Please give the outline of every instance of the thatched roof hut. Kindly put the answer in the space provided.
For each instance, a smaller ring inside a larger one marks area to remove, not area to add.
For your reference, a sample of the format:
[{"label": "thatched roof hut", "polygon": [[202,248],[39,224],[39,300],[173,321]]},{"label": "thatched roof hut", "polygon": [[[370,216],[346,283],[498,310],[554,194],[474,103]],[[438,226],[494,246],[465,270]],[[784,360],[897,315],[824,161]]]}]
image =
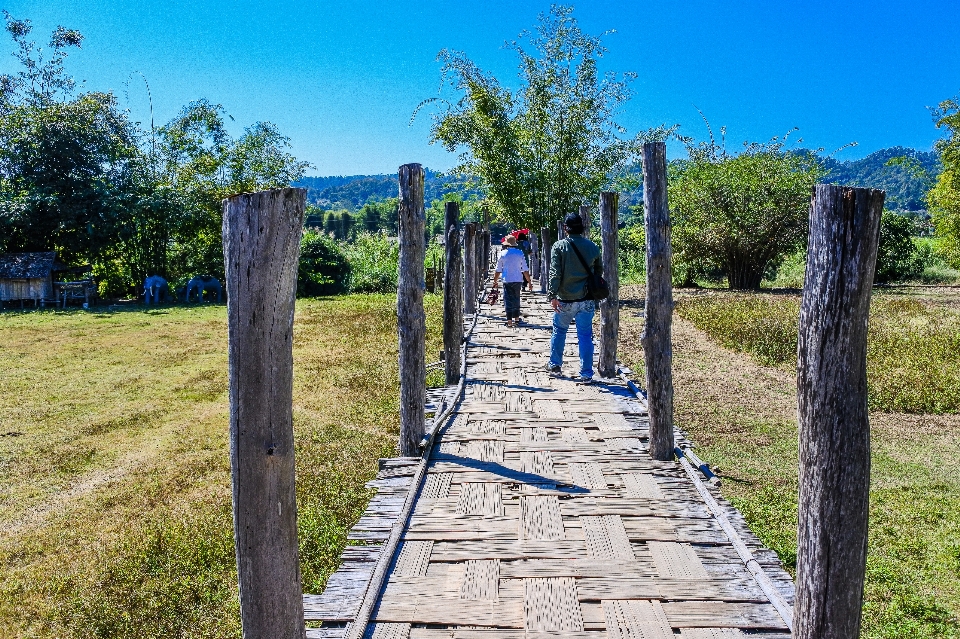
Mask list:
[{"label": "thatched roof hut", "polygon": [[56,252],[44,252],[14,253],[0,255],[0,302],[11,300],[32,300],[36,302],[54,298],[53,279],[53,273],[55,269],[62,268],[56,261]]}]

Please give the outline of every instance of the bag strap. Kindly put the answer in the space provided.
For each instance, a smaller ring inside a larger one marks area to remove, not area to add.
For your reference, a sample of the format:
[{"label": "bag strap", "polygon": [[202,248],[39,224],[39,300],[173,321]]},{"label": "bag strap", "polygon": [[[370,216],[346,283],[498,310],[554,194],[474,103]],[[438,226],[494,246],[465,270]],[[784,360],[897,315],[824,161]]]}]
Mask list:
[{"label": "bag strap", "polygon": [[574,243],[571,238],[567,238],[567,242],[573,249],[575,253],[579,259],[582,265],[589,275],[594,275],[593,270],[589,267]]}]

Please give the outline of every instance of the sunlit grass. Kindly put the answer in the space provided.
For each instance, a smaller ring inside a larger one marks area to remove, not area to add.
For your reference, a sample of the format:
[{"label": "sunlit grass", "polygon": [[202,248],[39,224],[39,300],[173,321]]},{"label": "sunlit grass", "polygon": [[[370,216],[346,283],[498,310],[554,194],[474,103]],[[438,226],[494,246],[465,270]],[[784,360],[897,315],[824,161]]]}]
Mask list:
[{"label": "sunlit grass", "polygon": [[[211,306],[118,313],[0,313],[0,436],[0,637],[238,637],[239,629],[228,452],[225,307]],[[362,485],[376,474],[378,457],[396,454],[398,389],[395,301],[392,296],[349,296],[298,302],[295,329],[294,413],[301,562],[305,591],[318,593],[335,567],[348,532],[371,495]],[[427,296],[428,354],[439,350],[441,325],[439,296]]]},{"label": "sunlit grass", "polygon": [[[722,475],[722,494],[743,513],[752,531],[780,557],[789,572],[796,572],[798,441],[794,361],[795,337],[788,339],[799,308],[797,297],[724,293],[680,293],[674,336],[675,422],[696,445],[698,454]],[[928,415],[875,410],[871,414],[871,465],[870,520],[862,637],[870,639],[915,638],[919,639],[960,638],[960,478],[949,471],[960,462],[960,417],[954,414]],[[954,298],[913,291],[920,299],[912,302],[903,295],[878,294],[873,304],[870,339],[871,354],[888,350],[900,355],[879,363],[887,372],[887,387],[897,368],[920,370],[932,357],[948,372],[954,364],[943,355],[955,319]],[[620,342],[626,364],[637,366],[643,358],[634,338]],[[931,333],[938,335],[930,353],[902,352],[931,345],[915,336],[893,347],[888,340]],[[642,319],[621,310],[622,335],[638,334]],[[925,397],[949,396],[931,375]],[[938,406],[933,402],[919,402],[907,393],[910,406]]]},{"label": "sunlit grass", "polygon": [[[870,408],[874,410],[931,414],[951,413],[960,410],[960,313],[926,304],[915,299],[875,296],[871,307],[868,341],[867,369]],[[726,347],[750,354],[763,366],[796,362],[799,297],[783,295],[715,294],[687,297],[677,304],[677,313]]]}]

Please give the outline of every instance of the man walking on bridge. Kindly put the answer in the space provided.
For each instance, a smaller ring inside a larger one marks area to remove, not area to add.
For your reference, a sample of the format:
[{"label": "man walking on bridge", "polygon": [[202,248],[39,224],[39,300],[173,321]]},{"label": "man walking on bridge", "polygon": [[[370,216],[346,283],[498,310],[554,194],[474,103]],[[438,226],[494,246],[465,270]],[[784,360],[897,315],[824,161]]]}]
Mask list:
[{"label": "man walking on bridge", "polygon": [[581,366],[578,381],[589,383],[593,378],[593,356],[594,352],[592,323],[595,311],[595,303],[588,290],[587,282],[591,272],[602,275],[599,246],[582,235],[584,228],[583,221],[577,213],[569,213],[563,221],[567,237],[554,244],[551,252],[549,286],[549,295],[554,312],[550,359],[547,371],[558,376],[562,371],[561,366],[568,328],[573,321],[576,325]]}]

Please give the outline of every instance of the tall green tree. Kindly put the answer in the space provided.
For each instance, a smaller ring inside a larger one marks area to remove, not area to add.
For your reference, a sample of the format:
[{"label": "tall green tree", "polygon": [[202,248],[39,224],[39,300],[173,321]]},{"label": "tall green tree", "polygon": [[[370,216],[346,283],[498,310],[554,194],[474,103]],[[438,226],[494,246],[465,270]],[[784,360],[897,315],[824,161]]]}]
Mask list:
[{"label": "tall green tree", "polygon": [[812,187],[824,172],[814,154],[784,151],[784,141],[776,139],[768,144],[749,144],[738,154],[731,154],[711,139],[709,143],[688,144],[689,160],[672,163],[668,188],[673,226],[672,241],[674,255],[682,270],[719,269],[725,274],[731,289],[757,289],[767,271],[804,243],[807,235],[809,202]]},{"label": "tall green tree", "polygon": [[0,76],[0,250],[23,251],[56,249],[67,262],[88,260],[112,240],[115,218],[124,203],[124,194],[134,182],[137,152],[135,132],[112,94],[95,92],[73,96],[74,82],[62,68],[69,49],[81,47],[82,35],[60,26],[52,33],[46,52],[29,38],[33,28],[29,20],[17,20],[4,11],[6,30],[17,47],[13,55],[21,64],[18,72]]},{"label": "tall green tree", "polygon": [[221,200],[228,194],[285,186],[300,178],[308,165],[289,154],[289,140],[270,122],[256,122],[234,141],[224,128],[224,109],[203,99],[190,104],[167,125],[146,133],[130,120],[111,93],[93,92],[75,94],[76,85],[63,66],[69,51],[82,45],[81,33],[58,26],[44,49],[31,40],[32,24],[3,13],[20,67],[17,72],[0,76],[0,251],[56,250],[64,262],[91,262],[107,294],[129,293],[147,275],[155,273],[174,278],[203,273],[222,275]]},{"label": "tall green tree", "polygon": [[944,128],[948,136],[936,142],[935,149],[940,157],[943,168],[927,198],[942,253],[954,267],[960,268],[960,96],[942,102],[932,111],[937,128]]},{"label": "tall green tree", "polygon": [[455,102],[428,99],[421,106],[438,101],[446,106],[432,118],[431,142],[438,142],[451,151],[462,151],[456,173],[478,176],[482,188],[503,217],[515,224],[534,228],[549,225],[584,202],[595,200],[599,191],[634,159],[643,136],[625,137],[626,130],[615,122],[616,111],[631,95],[629,84],[635,74],[601,74],[597,64],[606,52],[601,37],[589,35],[580,30],[572,7],[556,5],[540,17],[534,33],[522,33],[519,40],[508,44],[518,54],[520,87],[513,92],[461,52],[446,50],[439,52],[443,82],[460,96]]}]

